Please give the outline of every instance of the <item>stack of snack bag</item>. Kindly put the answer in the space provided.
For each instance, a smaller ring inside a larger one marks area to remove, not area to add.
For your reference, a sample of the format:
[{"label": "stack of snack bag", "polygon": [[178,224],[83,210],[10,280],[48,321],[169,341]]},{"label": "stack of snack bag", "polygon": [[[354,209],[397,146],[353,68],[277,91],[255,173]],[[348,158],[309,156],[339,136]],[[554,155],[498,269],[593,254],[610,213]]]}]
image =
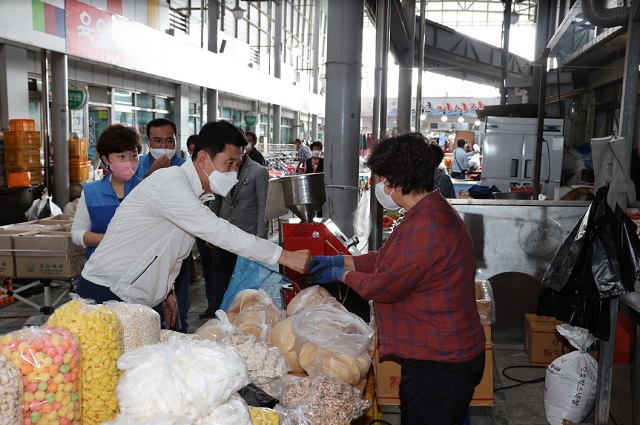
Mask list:
[{"label": "stack of snack bag", "polygon": [[0,354],[0,425],[23,425],[22,407],[23,387],[22,377],[19,371]]},{"label": "stack of snack bag", "polygon": [[[24,418],[24,425],[51,423],[66,425],[81,424],[80,382],[80,349],[77,341],[71,332],[60,327],[49,326],[44,328],[28,327],[0,336],[0,353],[19,373],[23,393],[22,414]],[[2,397],[6,399],[12,396],[8,392]]]},{"label": "stack of snack bag", "polygon": [[283,353],[292,370],[296,372],[305,372],[310,375],[322,374],[336,377],[351,385],[357,385],[365,376],[371,366],[371,357],[369,351],[374,332],[363,320],[356,315],[347,311],[340,304],[337,308],[323,289],[313,289],[319,287],[311,287],[302,291],[290,302],[294,304],[290,311],[293,315],[274,326],[270,331],[269,342],[278,347]]},{"label": "stack of snack bag", "polygon": [[118,361],[118,367],[124,372],[117,387],[117,395],[121,414],[109,425],[140,424],[252,425],[247,404],[235,393],[249,382],[244,360],[235,349],[213,341],[170,338],[167,342],[140,347],[123,354]]},{"label": "stack of snack bag", "polygon": [[78,297],[57,309],[48,320],[47,324],[54,326],[60,326],[70,331],[79,338],[82,360],[81,378],[82,398],[82,425],[99,425],[114,418],[118,412],[118,406],[115,391],[120,373],[117,367],[117,361],[122,352],[122,328],[116,315],[103,305],[96,305],[87,300]]},{"label": "stack of snack bag", "polygon": [[115,313],[122,327],[123,333],[123,353],[144,345],[149,345],[161,342],[160,341],[161,321],[160,316],[156,311],[149,307],[138,304],[110,301],[103,304]]}]

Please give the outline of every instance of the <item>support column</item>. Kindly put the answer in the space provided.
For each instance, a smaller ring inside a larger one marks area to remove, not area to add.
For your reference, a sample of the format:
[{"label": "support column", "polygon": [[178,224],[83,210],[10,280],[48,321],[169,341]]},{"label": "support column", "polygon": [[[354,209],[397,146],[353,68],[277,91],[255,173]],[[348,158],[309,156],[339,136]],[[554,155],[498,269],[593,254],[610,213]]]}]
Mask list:
[{"label": "support column", "polygon": [[[549,41],[550,35],[556,30],[551,26],[555,26],[551,16],[552,14],[550,10],[551,6],[551,0],[538,0],[536,24],[536,30],[534,52],[534,58],[536,63],[541,56]],[[531,100],[538,96],[540,89],[540,85],[541,71],[540,67],[536,66],[533,73],[533,82],[531,90]]]},{"label": "support column", "polygon": [[305,140],[305,136],[302,131],[302,127],[300,117],[300,111],[294,111],[294,118],[293,123],[294,133],[294,137],[300,138],[301,140]]},{"label": "support column", "polygon": [[324,210],[327,216],[333,220],[346,236],[352,237],[354,232],[353,223],[354,214],[357,207],[357,195],[360,118],[361,113],[362,41],[364,0],[328,0],[327,61],[326,70],[325,143],[325,180],[327,187],[327,200]]},{"label": "support column", "polygon": [[[210,0],[208,8],[208,50],[214,53],[218,53],[218,23],[220,6],[220,2],[217,0]],[[218,90],[207,88],[207,121],[209,122],[218,120]]]},{"label": "support column", "polygon": [[9,119],[29,118],[28,93],[28,82],[27,53],[26,49],[6,44],[0,44],[0,128],[9,129]]},{"label": "support column", "polygon": [[[321,4],[320,0],[314,0],[314,7],[313,38],[312,68],[313,94],[319,94],[319,73],[320,39],[321,27],[320,29]],[[311,118],[310,139],[313,141],[318,140],[318,117],[315,113]]]},{"label": "support column", "polygon": [[[398,89],[397,112],[397,127],[406,130],[410,130],[411,126],[412,80],[412,76],[414,63],[415,31],[416,16],[415,9],[416,0],[403,0],[402,5],[403,10],[407,23],[407,28],[409,33],[410,47],[407,51],[405,51],[399,59],[399,74]],[[419,115],[419,111],[415,114]]]},{"label": "support column", "polygon": [[[378,0],[377,4],[376,19],[376,63],[374,80],[375,82],[373,112],[373,136],[376,141],[386,130],[387,104],[387,84],[388,62],[390,27],[390,0]],[[382,220],[383,208],[378,202],[375,196],[370,198],[370,215],[371,229],[369,237],[369,250],[376,250],[380,248],[382,244]]]},{"label": "support column", "polygon": [[[284,16],[283,12],[284,10],[282,1],[276,1],[274,8],[274,75],[275,78],[281,78],[282,70],[282,51]],[[274,104],[273,107],[273,139],[272,143],[278,144],[283,143],[281,136],[281,106]]]},{"label": "support column", "polygon": [[178,134],[178,138],[176,146],[176,150],[179,154],[182,146],[186,146],[186,139],[190,136],[189,131],[189,87],[184,84],[178,84],[176,87],[176,98],[174,106],[174,121],[176,125]]},{"label": "support column", "polygon": [[500,93],[500,105],[507,105],[507,95],[506,80],[508,76],[509,43],[509,39],[511,20],[511,16],[512,0],[504,0],[503,27],[503,41],[501,53],[501,70]]},{"label": "support column", "polygon": [[52,51],[50,55],[51,59],[52,98],[51,123],[51,140],[53,147],[53,166],[54,178],[52,194],[54,203],[63,208],[66,203],[69,202],[69,146],[68,142],[69,134],[68,82],[68,74],[67,55]]},{"label": "support column", "polygon": [[420,16],[418,32],[418,42],[417,44],[419,49],[418,70],[415,105],[415,131],[420,133],[421,129],[420,113],[422,108],[422,82],[424,70],[425,52],[425,44],[426,12],[426,0],[421,0],[420,7]]}]

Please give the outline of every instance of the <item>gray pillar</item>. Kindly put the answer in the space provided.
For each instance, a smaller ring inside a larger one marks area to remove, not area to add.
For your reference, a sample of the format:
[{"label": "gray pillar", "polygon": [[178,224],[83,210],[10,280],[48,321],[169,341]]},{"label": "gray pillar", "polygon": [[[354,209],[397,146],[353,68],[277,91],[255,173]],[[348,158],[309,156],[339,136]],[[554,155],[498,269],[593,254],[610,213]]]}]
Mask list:
[{"label": "gray pillar", "polygon": [[29,118],[27,53],[26,49],[5,44],[0,44],[0,128],[5,129],[9,129],[9,119],[24,119]]},{"label": "gray pillar", "polygon": [[[387,103],[387,84],[388,60],[390,28],[390,0],[378,0],[377,4],[376,19],[376,64],[374,80],[375,80],[373,115],[373,136],[377,141],[386,129]],[[374,195],[370,199],[370,215],[371,229],[369,237],[369,250],[378,250],[382,245],[382,219],[383,209]]]},{"label": "gray pillar", "polygon": [[353,236],[353,219],[357,204],[358,165],[360,128],[362,62],[361,58],[362,46],[363,16],[364,0],[328,0],[327,61],[326,70],[325,143],[325,180],[327,187],[326,215],[334,221],[347,237]]},{"label": "gray pillar", "polygon": [[294,136],[303,140],[305,139],[305,136],[302,130],[302,127],[300,117],[300,112],[298,111],[294,111],[294,119],[293,124],[294,132]]},{"label": "gray pillar", "polygon": [[508,76],[509,41],[510,27],[510,17],[512,5],[512,0],[504,0],[503,27],[503,43],[501,53],[501,70],[500,93],[500,105],[507,105],[507,95],[506,80]]},{"label": "gray pillar", "polygon": [[[252,101],[251,104],[252,110],[249,112],[255,112],[258,119],[255,125],[251,126],[249,126],[249,131],[254,132],[259,138],[259,132],[261,119],[260,112],[260,106],[258,101]],[[255,141],[259,143],[259,140]]]},{"label": "gray pillar", "polygon": [[[273,104],[273,140],[270,142],[277,144],[283,143],[281,136],[281,106]],[[286,141],[287,143],[292,141]]]},{"label": "gray pillar", "polygon": [[[536,30],[534,52],[534,61],[537,62],[546,47],[549,40],[549,34],[555,30],[555,26],[551,19],[550,6],[551,0],[538,0],[536,24]],[[536,99],[540,90],[540,80],[541,76],[539,67],[534,67],[533,78],[530,100]]]},{"label": "gray pillar", "polygon": [[397,127],[407,130],[411,129],[411,112],[412,90],[412,73],[414,64],[415,30],[416,15],[415,10],[415,0],[403,0],[402,5],[408,26],[410,43],[410,47],[399,59],[399,75],[398,88],[397,111]]},{"label": "gray pillar", "polygon": [[186,146],[186,139],[190,136],[189,131],[189,87],[184,84],[178,84],[176,87],[176,97],[174,105],[174,121],[176,125],[178,134],[178,140],[176,146],[176,150],[179,154],[182,146]]},{"label": "gray pillar", "polygon": [[313,113],[311,121],[311,126],[310,130],[311,138],[314,141],[319,140],[318,133],[318,115]]},{"label": "gray pillar", "polygon": [[426,12],[426,0],[421,0],[420,7],[420,16],[418,32],[418,40],[417,45],[419,49],[418,62],[418,73],[415,104],[415,131],[420,133],[421,129],[420,113],[422,106],[422,82],[424,70],[425,52],[425,44]]},{"label": "gray pillar", "polygon": [[[220,4],[218,0],[210,0],[208,8],[208,50],[214,53],[218,53],[218,24]],[[207,121],[209,122],[218,120],[218,91],[214,89],[208,88],[207,91]]]},{"label": "gray pillar", "polygon": [[[275,78],[281,78],[282,74],[282,51],[284,16],[284,9],[281,1],[275,2],[274,11],[274,72],[273,74]],[[273,104],[273,143],[279,144],[283,142],[281,139],[281,106]]]},{"label": "gray pillar", "polygon": [[[620,134],[626,138],[628,148],[626,151],[631,154],[633,146],[638,146],[638,141],[634,141],[635,127],[634,129],[637,105],[638,81],[638,64],[640,60],[640,27],[637,22],[640,14],[640,9],[636,1],[632,5],[627,33],[627,41],[625,59],[625,68],[623,80],[621,108],[621,125]],[[636,199],[630,199],[633,203]]]},{"label": "gray pillar", "polygon": [[[320,20],[321,0],[314,0],[314,12],[313,35],[313,46],[312,67],[313,93],[318,94],[319,92],[319,69],[320,65],[319,61],[320,53],[320,32],[321,34]],[[318,140],[318,118],[317,114],[313,114],[311,120],[310,137],[312,141]]]},{"label": "gray pillar", "polygon": [[66,203],[69,202],[69,148],[68,144],[69,132],[68,84],[68,76],[67,55],[52,51],[50,56],[51,58],[52,102],[51,119],[51,140],[53,147],[53,168],[54,178],[52,194],[54,203],[63,208]]}]

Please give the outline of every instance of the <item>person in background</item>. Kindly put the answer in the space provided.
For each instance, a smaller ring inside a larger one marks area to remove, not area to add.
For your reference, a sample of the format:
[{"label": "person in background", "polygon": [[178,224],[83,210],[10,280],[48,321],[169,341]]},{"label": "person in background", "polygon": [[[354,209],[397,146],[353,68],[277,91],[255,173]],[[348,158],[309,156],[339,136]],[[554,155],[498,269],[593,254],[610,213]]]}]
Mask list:
[{"label": "person in background", "polygon": [[324,159],[321,157],[323,148],[323,144],[319,141],[315,141],[310,145],[311,153],[312,157],[306,160],[305,169],[305,173],[318,173],[323,172],[323,165]]},{"label": "person in background", "polygon": [[247,156],[252,160],[262,166],[265,166],[266,164],[265,160],[262,154],[256,149],[257,138],[256,134],[252,132],[245,132],[245,137],[247,142],[247,146],[245,148],[245,156]]},{"label": "person in background", "polygon": [[311,149],[302,143],[302,142],[299,138],[295,138],[293,142],[296,148],[296,158],[298,162],[296,169],[296,173],[305,173],[306,161],[312,157]]},{"label": "person in background", "polygon": [[454,186],[450,178],[443,169],[439,169],[444,157],[444,153],[439,145],[431,143],[429,146],[433,154],[434,158],[435,167],[433,188],[439,190],[443,197],[451,199],[455,199],[456,197]]},{"label": "person in background", "polygon": [[70,183],[70,201],[64,206],[63,210],[63,214],[75,214],[76,212],[78,203],[79,203],[83,188],[82,184],[78,183]]},{"label": "person in background", "polygon": [[393,354],[401,358],[400,402],[401,424],[463,424],[474,389],[482,378],[485,362],[485,335],[477,310],[475,295],[476,258],[472,241],[467,227],[454,208],[437,191],[433,191],[434,156],[422,135],[413,133],[382,140],[375,147],[368,161],[370,169],[377,179],[375,195],[384,208],[402,207],[407,211],[402,222],[396,227],[380,250],[357,256],[317,256],[310,263],[310,280],[320,284],[342,281],[365,299],[374,301],[380,355]]},{"label": "person in background", "polygon": [[192,135],[187,138],[187,139],[186,143],[188,155],[188,159],[191,159],[197,138],[197,135]]},{"label": "person in background", "polygon": [[[268,231],[268,223],[265,219],[266,203],[269,180],[269,174],[267,169],[251,159],[246,151],[238,171],[238,181],[226,197],[217,197],[209,203],[209,207],[216,215],[250,234],[266,239]],[[201,239],[196,239],[201,258],[208,306],[204,313],[200,314],[200,318],[214,317],[222,302],[225,292],[229,285],[237,259],[237,254],[219,247],[215,247]]]},{"label": "person in background", "polygon": [[[149,154],[140,156],[140,164],[137,171],[137,176],[143,179],[153,174],[155,171],[172,166],[180,166],[187,161],[176,154],[176,141],[177,131],[175,123],[163,118],[159,118],[151,121],[147,124],[146,129],[147,138],[150,149]],[[179,320],[174,330],[188,334],[189,324],[188,312],[190,308],[190,303],[189,286],[191,279],[191,267],[190,262],[186,261],[182,263],[181,269],[177,276],[174,284],[175,296],[178,302]]]},{"label": "person in background", "polygon": [[171,166],[181,166],[186,160],[175,154],[176,152],[176,141],[177,129],[175,123],[163,118],[158,118],[149,122],[146,127],[147,142],[150,149],[149,154],[140,156],[140,163],[136,174],[142,179],[159,169]]},{"label": "person in background", "polygon": [[304,273],[310,258],[310,250],[288,251],[271,242],[249,234],[217,216],[202,202],[216,195],[226,196],[237,182],[237,171],[241,158],[241,148],[246,145],[243,132],[229,122],[219,121],[207,123],[199,133],[192,158],[180,167],[170,167],[159,170],[146,179],[126,198],[114,215],[109,230],[93,255],[86,264],[78,281],[76,292],[81,296],[102,303],[109,300],[123,301],[153,307],[165,302],[167,327],[172,328],[177,318],[177,306],[173,291],[173,284],[184,258],[188,256],[195,237],[199,237],[216,246],[257,261],[286,266],[300,273]]},{"label": "person in background", "polygon": [[451,177],[457,179],[464,179],[466,173],[469,169],[469,158],[473,155],[473,151],[469,152],[466,152],[464,146],[465,148],[466,141],[463,139],[457,139],[457,148],[453,152],[451,166]]},{"label": "person in background", "polygon": [[138,143],[140,136],[134,128],[118,124],[114,124],[107,127],[98,138],[96,149],[108,172],[102,179],[86,184],[82,190],[72,225],[71,235],[74,243],[87,248],[86,254],[88,260],[103,239],[109,224],[122,201],[141,181],[135,174],[139,163],[139,147]]}]

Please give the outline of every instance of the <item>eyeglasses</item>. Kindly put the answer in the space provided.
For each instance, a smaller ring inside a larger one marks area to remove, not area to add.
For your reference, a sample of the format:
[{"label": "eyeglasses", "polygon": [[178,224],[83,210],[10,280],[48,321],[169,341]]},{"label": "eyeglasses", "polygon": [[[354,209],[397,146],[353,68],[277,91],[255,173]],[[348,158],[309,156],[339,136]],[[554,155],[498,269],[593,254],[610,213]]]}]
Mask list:
[{"label": "eyeglasses", "polygon": [[163,138],[155,137],[157,138],[148,139],[156,145],[174,146],[176,142],[176,138],[174,137],[167,138]]}]

